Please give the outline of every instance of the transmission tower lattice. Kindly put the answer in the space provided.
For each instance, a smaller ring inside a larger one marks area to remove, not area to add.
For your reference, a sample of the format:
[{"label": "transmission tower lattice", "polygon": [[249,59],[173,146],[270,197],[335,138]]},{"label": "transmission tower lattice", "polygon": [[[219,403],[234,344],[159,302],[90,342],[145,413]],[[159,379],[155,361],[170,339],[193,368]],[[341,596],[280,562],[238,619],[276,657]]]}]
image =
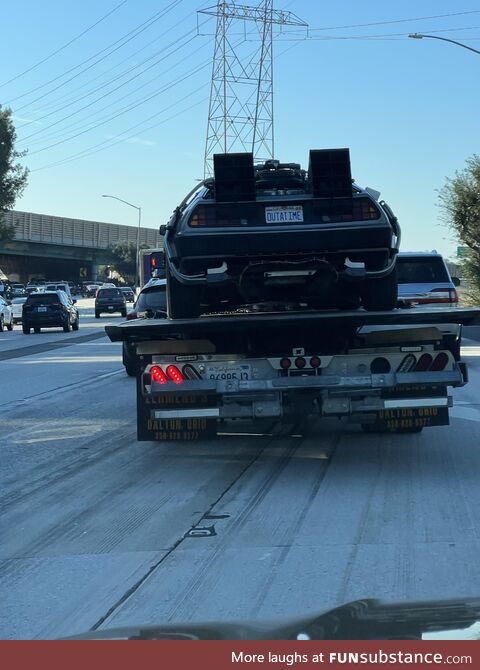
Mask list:
[{"label": "transmission tower lattice", "polygon": [[[252,152],[256,161],[261,162],[274,156],[273,75],[273,25],[309,27],[306,23],[290,12],[273,9],[273,0],[263,0],[255,7],[229,2],[218,2],[216,6],[202,10],[198,13],[216,17],[216,26],[209,111],[204,163],[204,177],[213,175],[213,157],[214,153]],[[253,32],[247,31],[247,21],[254,26]],[[236,27],[242,30],[235,32]]]}]

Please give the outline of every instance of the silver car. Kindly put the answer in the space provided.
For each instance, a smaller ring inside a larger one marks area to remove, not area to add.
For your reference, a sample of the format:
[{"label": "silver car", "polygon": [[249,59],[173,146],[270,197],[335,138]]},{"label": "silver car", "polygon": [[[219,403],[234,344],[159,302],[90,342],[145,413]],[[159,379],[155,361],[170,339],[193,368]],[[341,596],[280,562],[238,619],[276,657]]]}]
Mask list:
[{"label": "silver car", "polygon": [[28,297],[21,297],[19,298],[14,298],[11,302],[11,307],[13,314],[13,324],[17,324],[22,322],[22,308]]},{"label": "silver car", "polygon": [[413,307],[418,305],[423,307],[431,305],[436,307],[444,305],[448,307],[458,306],[458,295],[456,289],[460,282],[456,277],[452,279],[442,256],[436,252],[400,252],[397,259],[398,295],[399,305]]},{"label": "silver car", "polygon": [[13,311],[10,305],[10,301],[8,301],[4,298],[0,296],[0,332],[3,332],[5,326],[10,332],[13,328],[14,323],[13,318]]}]

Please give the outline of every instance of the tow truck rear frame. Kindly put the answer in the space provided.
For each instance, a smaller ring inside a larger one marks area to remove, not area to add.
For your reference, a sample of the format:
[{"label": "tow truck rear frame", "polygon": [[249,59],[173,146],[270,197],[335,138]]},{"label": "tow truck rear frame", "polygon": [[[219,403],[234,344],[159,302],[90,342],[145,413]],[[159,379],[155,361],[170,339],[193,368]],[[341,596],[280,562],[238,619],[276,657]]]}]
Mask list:
[{"label": "tow truck rear frame", "polygon": [[448,389],[465,385],[468,380],[467,368],[460,355],[462,325],[480,325],[480,309],[456,308],[397,309],[390,312],[367,312],[363,310],[319,312],[312,311],[260,312],[255,307],[242,313],[221,314],[186,320],[146,319],[105,327],[111,341],[127,341],[135,346],[140,362],[137,384],[137,431],[139,440],[182,441],[215,436],[220,421],[236,419],[304,419],[311,415],[340,418],[360,425],[368,431],[419,432],[423,427],[449,424],[448,411],[453,402]]}]

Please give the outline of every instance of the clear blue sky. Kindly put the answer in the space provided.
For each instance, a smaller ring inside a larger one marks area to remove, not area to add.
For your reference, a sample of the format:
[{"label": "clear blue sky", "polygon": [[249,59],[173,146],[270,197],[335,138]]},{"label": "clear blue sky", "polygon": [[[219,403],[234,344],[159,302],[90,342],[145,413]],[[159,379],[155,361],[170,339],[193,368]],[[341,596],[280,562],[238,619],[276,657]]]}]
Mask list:
[{"label": "clear blue sky", "polygon": [[[104,0],[84,0],[80,2],[18,0],[10,5],[0,44],[0,104],[12,107],[18,134],[18,148],[30,150],[24,161],[31,170],[28,187],[15,208],[34,212],[136,225],[136,211],[117,202],[100,198],[102,193],[111,193],[142,207],[144,226],[159,227],[193,183],[202,176],[214,23],[205,26],[206,35],[195,37],[196,10],[216,4],[214,0]],[[293,42],[287,34],[275,42],[275,135],[277,159],[306,163],[309,148],[350,147],[353,175],[359,184],[376,188],[393,208],[403,225],[403,250],[436,249],[451,256],[457,244],[440,224],[436,190],[465,163],[466,157],[479,152],[480,100],[480,55],[439,40],[408,40],[408,33],[419,32],[453,38],[480,50],[480,5],[473,0],[419,0],[394,3],[377,0],[320,2],[310,0],[276,1],[275,8],[290,10],[309,23],[315,40]],[[166,14],[124,45],[125,35],[164,9]],[[45,169],[41,168],[83,153],[85,157]],[[83,31],[121,4],[114,12],[80,37]],[[156,96],[119,116],[123,110],[152,95]],[[18,76],[45,58],[45,62]]]}]

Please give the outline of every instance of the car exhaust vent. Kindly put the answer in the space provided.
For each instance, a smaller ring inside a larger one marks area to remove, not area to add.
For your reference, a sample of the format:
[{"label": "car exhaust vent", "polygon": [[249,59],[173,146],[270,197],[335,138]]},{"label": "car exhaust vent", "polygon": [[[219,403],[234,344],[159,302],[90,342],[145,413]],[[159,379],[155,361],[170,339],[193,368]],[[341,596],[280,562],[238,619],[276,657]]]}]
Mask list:
[{"label": "car exhaust vent", "polygon": [[318,150],[310,150],[309,161],[309,180],[315,198],[343,198],[350,201],[350,208],[351,210],[352,192],[352,183],[349,148],[342,149]]},{"label": "car exhaust vent", "polygon": [[228,154],[214,154],[214,163],[215,197],[217,202],[238,202],[255,201],[255,195],[254,160],[252,153],[232,153]]}]

